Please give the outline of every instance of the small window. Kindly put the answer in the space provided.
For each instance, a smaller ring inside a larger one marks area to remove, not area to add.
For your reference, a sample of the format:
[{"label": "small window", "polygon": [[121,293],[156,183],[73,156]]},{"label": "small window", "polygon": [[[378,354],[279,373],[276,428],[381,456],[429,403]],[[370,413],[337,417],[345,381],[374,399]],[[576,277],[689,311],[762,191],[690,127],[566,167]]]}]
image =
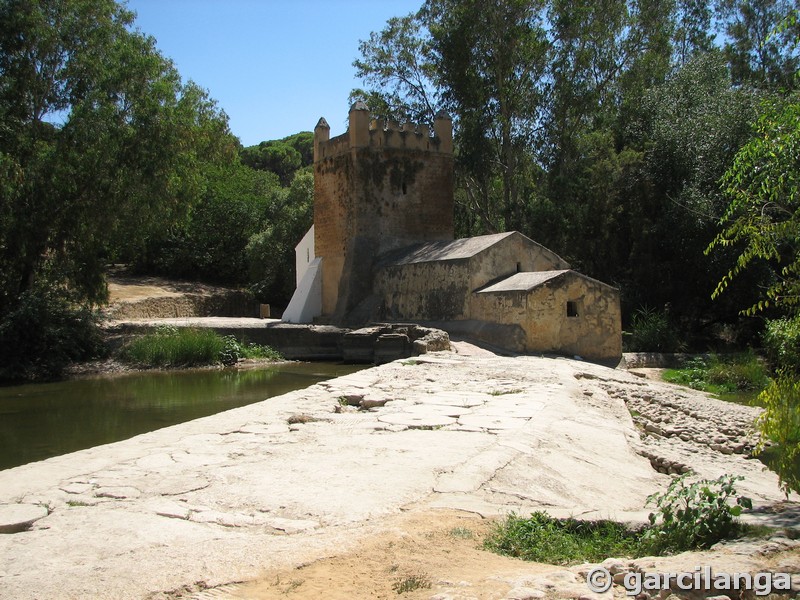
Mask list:
[{"label": "small window", "polygon": [[517,262],[516,265],[516,272],[518,273],[522,272],[522,266],[520,262]]},{"label": "small window", "polygon": [[567,301],[566,306],[567,317],[578,317],[578,307],[576,302],[572,301]]},{"label": "small window", "polygon": [[406,182],[403,182],[401,188],[402,186],[402,194],[405,195],[407,194],[407,187]]}]

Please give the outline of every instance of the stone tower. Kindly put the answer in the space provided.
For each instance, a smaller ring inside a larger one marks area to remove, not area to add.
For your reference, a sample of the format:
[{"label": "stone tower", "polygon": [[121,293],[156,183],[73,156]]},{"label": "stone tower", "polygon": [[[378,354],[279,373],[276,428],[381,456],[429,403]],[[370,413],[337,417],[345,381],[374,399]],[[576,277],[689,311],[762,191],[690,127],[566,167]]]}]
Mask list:
[{"label": "stone tower", "polygon": [[358,102],[350,108],[348,132],[330,139],[330,128],[323,117],[314,130],[314,243],[316,256],[322,258],[322,317],[334,323],[344,322],[372,293],[375,259],[383,253],[416,243],[453,239],[453,152],[451,119],[443,112],[435,117],[433,136],[426,125],[371,120],[369,109],[363,102]]}]

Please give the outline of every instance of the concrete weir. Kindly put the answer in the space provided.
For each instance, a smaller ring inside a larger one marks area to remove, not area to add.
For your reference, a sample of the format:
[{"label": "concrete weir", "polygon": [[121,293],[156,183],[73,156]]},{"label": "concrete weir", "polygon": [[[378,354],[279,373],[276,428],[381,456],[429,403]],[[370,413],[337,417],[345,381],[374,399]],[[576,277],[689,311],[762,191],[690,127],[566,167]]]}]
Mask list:
[{"label": "concrete weir", "polygon": [[[642,379],[627,372],[567,359],[498,356],[473,348],[468,353],[436,352],[379,366],[254,404],[128,439],[0,472],[0,516],[24,512],[25,530],[0,535],[0,597],[20,600],[82,598],[105,599],[161,598],[168,591],[219,586],[255,578],[267,569],[294,566],[353,546],[361,536],[379,531],[399,511],[459,510],[486,516],[545,510],[554,515],[644,520],[646,496],[663,489],[670,478],[654,468],[667,463],[684,465],[701,478],[730,473],[746,476],[739,490],[754,499],[757,511],[783,499],[775,476],[742,453],[723,451],[734,438],[745,438],[758,409],[725,404],[696,392]],[[626,405],[635,401],[637,418],[656,418],[662,426],[656,437],[634,423]]]}]

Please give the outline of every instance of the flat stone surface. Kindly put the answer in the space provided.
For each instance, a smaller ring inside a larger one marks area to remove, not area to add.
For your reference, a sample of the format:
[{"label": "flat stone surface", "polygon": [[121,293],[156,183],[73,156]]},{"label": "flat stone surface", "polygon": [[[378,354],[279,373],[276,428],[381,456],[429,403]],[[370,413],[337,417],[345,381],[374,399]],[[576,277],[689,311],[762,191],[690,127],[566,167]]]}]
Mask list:
[{"label": "flat stone surface", "polygon": [[[269,569],[294,566],[331,554],[385,527],[389,516],[412,510],[457,509],[488,517],[545,510],[557,517],[647,519],[646,496],[664,490],[670,479],[652,465],[682,464],[706,479],[728,473],[746,476],[737,489],[756,503],[755,517],[766,524],[794,526],[794,513],[765,510],[783,499],[775,475],[744,455],[717,451],[743,439],[759,410],[717,402],[700,393],[636,377],[626,372],[564,359],[529,357],[506,358],[468,349],[457,353],[434,353],[421,362],[397,361],[261,402],[103,446],[0,472],[0,522],[37,520],[23,535],[0,535],[0,596],[22,600],[76,598],[124,600],[175,596],[172,592],[198,583],[212,587],[255,578]],[[344,392],[395,399],[367,410],[339,403]],[[645,423],[660,424],[666,436],[644,434]],[[2,511],[32,511],[21,518],[4,518]],[[287,421],[298,414],[309,418],[289,426]]]},{"label": "flat stone surface", "polygon": [[34,522],[47,516],[48,512],[46,508],[42,506],[27,504],[0,504],[0,533],[5,534],[15,533],[23,531],[31,526]]},{"label": "flat stone surface", "polygon": [[488,430],[509,429],[520,429],[527,424],[529,418],[522,418],[511,416],[502,416],[495,414],[478,414],[474,413],[472,414],[464,415],[458,418],[458,423],[463,426]]},{"label": "flat stone surface", "polygon": [[436,414],[430,411],[418,412],[393,413],[379,416],[378,419],[382,422],[397,425],[403,425],[407,427],[414,428],[440,427],[453,424],[457,421],[455,418],[440,414]]},{"label": "flat stone surface", "polygon": [[433,393],[420,395],[415,398],[425,404],[437,404],[464,407],[469,407],[482,406],[491,400],[492,396],[488,394],[463,392],[451,392],[440,391]]}]

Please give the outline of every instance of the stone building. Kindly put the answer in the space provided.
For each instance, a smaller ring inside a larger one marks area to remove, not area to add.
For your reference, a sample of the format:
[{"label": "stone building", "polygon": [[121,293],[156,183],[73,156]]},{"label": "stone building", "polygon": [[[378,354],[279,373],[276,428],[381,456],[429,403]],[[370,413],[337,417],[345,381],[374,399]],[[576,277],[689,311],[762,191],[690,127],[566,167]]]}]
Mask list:
[{"label": "stone building", "polygon": [[373,121],[366,106],[359,102],[350,109],[348,132],[330,139],[330,128],[323,118],[316,124],[314,140],[314,226],[297,248],[298,288],[283,316],[287,322],[322,322],[358,326],[377,321],[421,322],[514,351],[577,354],[593,360],[614,361],[621,356],[621,320],[618,290],[571,270],[562,258],[518,232],[512,232],[453,240],[453,152],[451,119],[443,113],[437,115],[432,134],[426,126]]}]

